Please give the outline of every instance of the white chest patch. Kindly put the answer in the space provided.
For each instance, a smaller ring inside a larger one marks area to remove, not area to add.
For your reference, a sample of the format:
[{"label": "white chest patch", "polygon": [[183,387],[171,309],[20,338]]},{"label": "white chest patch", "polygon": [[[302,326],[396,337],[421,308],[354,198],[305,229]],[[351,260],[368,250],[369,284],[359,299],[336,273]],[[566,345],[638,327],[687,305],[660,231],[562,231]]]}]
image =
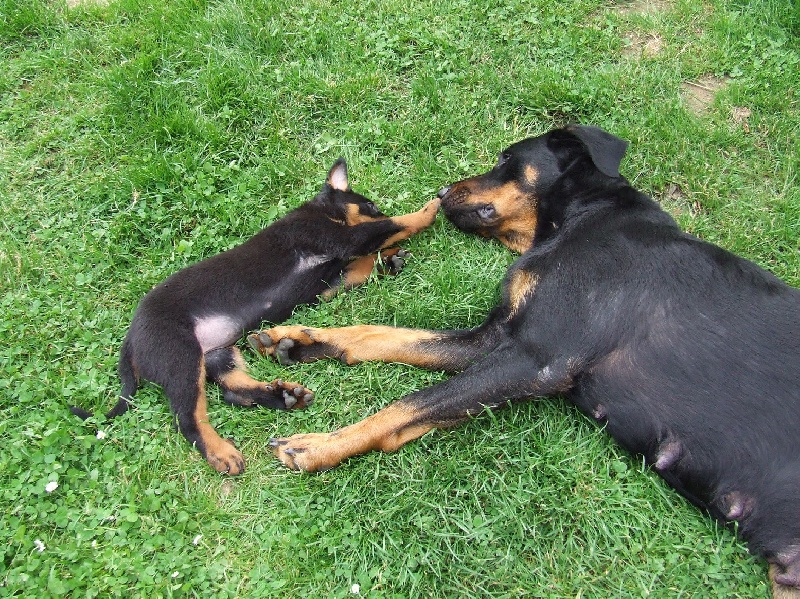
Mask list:
[{"label": "white chest patch", "polygon": [[209,315],[195,320],[194,333],[204,353],[210,350],[229,346],[236,342],[242,333],[241,324],[233,318],[223,315]]}]

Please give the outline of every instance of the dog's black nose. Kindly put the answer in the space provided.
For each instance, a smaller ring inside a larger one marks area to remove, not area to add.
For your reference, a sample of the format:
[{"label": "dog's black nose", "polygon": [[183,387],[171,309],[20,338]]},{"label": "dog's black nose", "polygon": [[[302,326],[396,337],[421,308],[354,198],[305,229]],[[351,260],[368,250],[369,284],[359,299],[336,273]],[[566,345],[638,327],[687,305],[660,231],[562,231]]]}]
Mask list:
[{"label": "dog's black nose", "polygon": [[452,186],[448,186],[441,188],[437,194],[437,198],[442,198],[450,191],[451,187]]}]

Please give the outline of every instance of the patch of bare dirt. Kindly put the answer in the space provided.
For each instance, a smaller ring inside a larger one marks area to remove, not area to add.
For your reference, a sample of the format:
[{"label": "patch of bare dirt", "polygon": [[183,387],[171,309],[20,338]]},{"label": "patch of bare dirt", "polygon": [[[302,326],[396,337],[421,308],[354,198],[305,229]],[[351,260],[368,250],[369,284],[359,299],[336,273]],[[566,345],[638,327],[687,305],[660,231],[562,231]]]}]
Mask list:
[{"label": "patch of bare dirt", "polygon": [[689,111],[698,116],[702,116],[707,114],[718,92],[725,88],[729,82],[729,78],[723,78],[707,75],[697,80],[689,82],[684,82],[681,86],[681,96]]},{"label": "patch of bare dirt", "polygon": [[750,133],[749,117],[752,115],[752,111],[746,107],[741,107],[733,106],[731,109],[731,120],[737,125],[741,126],[746,133]]},{"label": "patch of bare dirt", "polygon": [[79,6],[107,6],[109,1],[110,0],[66,0],[66,4],[68,8],[75,8]]},{"label": "patch of bare dirt", "polygon": [[688,195],[680,185],[676,183],[669,183],[660,193],[656,193],[654,196],[659,202],[673,217],[678,218],[685,214],[693,218],[703,211],[699,201],[691,201]]},{"label": "patch of bare dirt", "polygon": [[664,46],[663,38],[656,34],[643,34],[635,32],[631,32],[624,35],[624,39],[626,43],[622,50],[623,54],[627,56],[652,58],[661,52]]},{"label": "patch of bare dirt", "polygon": [[665,11],[670,7],[670,3],[666,0],[633,0],[629,2],[621,2],[618,9],[619,14],[626,15],[641,15],[652,14]]}]

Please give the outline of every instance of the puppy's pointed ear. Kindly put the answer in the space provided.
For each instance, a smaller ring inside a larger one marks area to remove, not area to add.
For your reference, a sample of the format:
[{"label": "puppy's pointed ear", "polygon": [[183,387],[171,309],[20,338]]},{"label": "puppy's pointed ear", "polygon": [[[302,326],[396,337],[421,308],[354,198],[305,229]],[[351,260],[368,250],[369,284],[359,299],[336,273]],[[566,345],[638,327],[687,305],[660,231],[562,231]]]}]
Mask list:
[{"label": "puppy's pointed ear", "polygon": [[594,164],[601,172],[611,177],[620,177],[619,167],[629,145],[627,141],[617,137],[597,127],[577,125],[573,125],[565,128],[581,141],[588,151]]},{"label": "puppy's pointed ear", "polygon": [[349,180],[348,182],[347,166],[345,161],[343,158],[339,158],[333,165],[330,170],[327,177],[326,182],[327,185],[336,190],[343,191],[350,191]]}]

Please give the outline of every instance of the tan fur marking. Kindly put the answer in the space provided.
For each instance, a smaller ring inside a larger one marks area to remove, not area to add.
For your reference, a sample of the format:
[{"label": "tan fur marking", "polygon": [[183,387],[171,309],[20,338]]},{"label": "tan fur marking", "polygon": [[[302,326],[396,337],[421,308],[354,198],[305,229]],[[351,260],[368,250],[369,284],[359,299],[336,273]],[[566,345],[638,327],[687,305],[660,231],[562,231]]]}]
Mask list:
[{"label": "tan fur marking", "polygon": [[514,317],[518,313],[520,308],[527,298],[534,293],[538,280],[537,275],[526,270],[518,270],[512,276],[509,286],[509,295],[511,308],[510,317]]},{"label": "tan fur marking", "polygon": [[[498,186],[485,188],[479,184],[479,178],[458,183],[458,188],[450,194],[465,193],[465,199],[461,203],[473,205],[491,204],[495,209],[497,215],[495,220],[476,233],[485,236],[493,236],[511,250],[518,253],[523,253],[532,245],[538,221],[535,199],[521,188],[518,182],[514,181]],[[535,179],[539,174],[530,166],[525,169],[525,176]]]},{"label": "tan fur marking", "polygon": [[[324,299],[330,299],[338,294],[338,293],[366,283],[374,270],[379,255],[375,254],[374,255],[364,256],[351,261],[344,270],[342,279],[338,285],[323,292],[321,295]],[[399,252],[401,248],[393,248],[380,252],[381,260],[386,261]]]},{"label": "tan fur marking", "polygon": [[518,183],[508,183],[501,187],[493,203],[500,217],[497,232],[498,239],[511,250],[522,254],[532,245],[538,221],[536,206],[531,204],[531,200],[520,188]]},{"label": "tan fur marking", "polygon": [[252,378],[251,376],[242,370],[237,368],[226,373],[220,377],[220,382],[226,387],[232,390],[262,389],[264,384],[257,380]]},{"label": "tan fur marking", "polygon": [[325,291],[322,295],[325,299],[329,299],[341,291],[349,289],[362,284],[366,282],[374,269],[376,259],[376,255],[370,255],[354,259],[348,264],[343,273],[343,277],[338,286]]},{"label": "tan fur marking", "polygon": [[530,165],[526,165],[524,169],[524,174],[526,181],[527,185],[533,185],[538,179],[539,174],[537,170],[534,166]]},{"label": "tan fur marking", "polygon": [[340,358],[348,364],[353,364],[365,361],[378,361],[400,363],[424,367],[436,360],[435,353],[428,354],[418,345],[422,342],[436,340],[438,335],[433,331],[418,329],[408,329],[375,325],[360,325],[335,329],[316,329],[296,325],[294,326],[279,326],[262,332],[269,336],[273,343],[272,347],[266,349],[267,354],[273,353],[277,344],[281,339],[289,338],[302,345],[309,345],[315,342],[329,345],[340,353],[330,357]]},{"label": "tan fur marking", "polygon": [[205,451],[207,460],[210,466],[219,472],[234,475],[240,474],[244,468],[244,459],[241,453],[229,442],[221,438],[209,421],[207,410],[207,400],[205,390],[205,366],[202,364],[198,385],[198,395],[194,413],[194,417]]},{"label": "tan fur marking", "polygon": [[769,569],[769,578],[772,589],[772,595],[773,599],[800,599],[800,588],[787,586],[776,583],[774,579],[780,572],[779,567],[775,564],[770,564]]},{"label": "tan fur marking", "polygon": [[386,216],[372,217],[374,216],[365,215],[360,213],[358,205],[354,204],[347,204],[347,210],[346,221],[348,226],[355,226],[363,223],[386,219]]},{"label": "tan fur marking", "polygon": [[302,434],[279,440],[273,450],[275,454],[283,463],[292,468],[313,471],[329,469],[339,464],[347,458],[374,450],[390,452],[398,449],[408,442],[419,437],[435,427],[431,424],[413,423],[419,416],[418,412],[409,406],[398,403],[394,403],[364,420],[331,433]]}]

